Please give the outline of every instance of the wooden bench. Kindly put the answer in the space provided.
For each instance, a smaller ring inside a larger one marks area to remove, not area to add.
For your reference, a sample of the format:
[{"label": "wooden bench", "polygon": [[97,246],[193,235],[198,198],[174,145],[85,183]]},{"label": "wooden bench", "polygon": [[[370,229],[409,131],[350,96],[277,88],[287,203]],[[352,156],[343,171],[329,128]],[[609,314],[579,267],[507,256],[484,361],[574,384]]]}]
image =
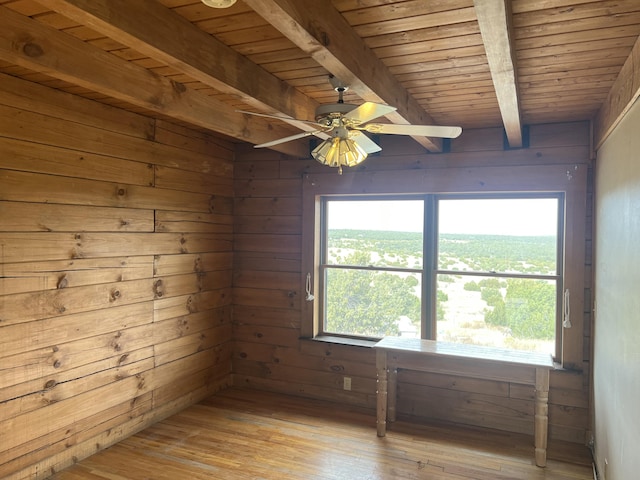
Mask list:
[{"label": "wooden bench", "polygon": [[536,465],[540,467],[546,466],[547,435],[548,427],[548,406],[549,372],[554,367],[551,355],[528,352],[506,350],[473,345],[449,343],[429,340],[395,337],[386,337],[375,344],[378,385],[377,392],[377,433],[379,437],[385,436],[387,419],[390,423],[396,420],[397,375],[398,369],[404,369],[510,382],[535,386],[534,444]]}]

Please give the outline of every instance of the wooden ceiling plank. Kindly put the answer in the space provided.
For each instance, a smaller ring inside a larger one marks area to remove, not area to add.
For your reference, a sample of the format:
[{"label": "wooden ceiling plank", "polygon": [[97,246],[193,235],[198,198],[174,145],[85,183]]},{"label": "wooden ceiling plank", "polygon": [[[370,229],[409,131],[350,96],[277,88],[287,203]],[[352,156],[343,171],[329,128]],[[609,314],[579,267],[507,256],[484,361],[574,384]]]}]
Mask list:
[{"label": "wooden ceiling plank", "polygon": [[470,90],[474,92],[491,90],[495,94],[495,93],[491,79],[482,79],[475,81],[471,81],[467,82],[463,81],[454,81],[452,78],[452,83],[448,84],[423,84],[418,87],[409,89],[414,97],[419,98],[419,96],[430,95],[446,95],[452,92],[456,93],[460,91]]},{"label": "wooden ceiling plank", "polygon": [[[410,72],[396,75],[398,79],[407,87],[414,87],[422,85],[425,82],[430,82],[434,84],[449,82],[452,78],[471,79],[477,79],[477,76],[490,79],[489,67],[485,64],[475,64],[464,66],[453,67],[446,70],[442,70],[436,73],[433,71],[424,71]],[[444,82],[440,81],[444,78]]]},{"label": "wooden ceiling plank", "polygon": [[229,32],[237,30],[240,26],[244,29],[256,29],[266,25],[265,20],[254,12],[250,11],[241,15],[233,15],[225,16],[194,22],[199,28],[206,32],[215,34]]},{"label": "wooden ceiling plank", "polygon": [[15,1],[10,0],[6,1],[2,1],[0,4],[12,10],[27,16],[32,16],[41,14],[45,13],[51,9],[49,9],[34,1]]},{"label": "wooden ceiling plank", "polygon": [[522,103],[525,103],[525,98],[528,100],[532,98],[543,99],[550,96],[554,96],[559,94],[566,96],[568,91],[577,91],[578,98],[584,98],[590,95],[599,95],[602,100],[608,94],[613,82],[604,82],[601,84],[594,84],[593,82],[582,86],[579,90],[575,89],[578,84],[571,82],[573,83],[563,83],[551,86],[529,87],[525,95],[523,91],[522,99]]},{"label": "wooden ceiling plank", "polygon": [[485,71],[489,71],[485,54],[468,57],[454,57],[444,60],[437,60],[429,62],[419,62],[421,63],[393,66],[389,67],[390,72],[394,75],[400,77],[404,74],[415,73],[419,75],[429,73],[427,76],[442,75],[449,75],[451,71],[459,68],[466,67],[478,66]]},{"label": "wooden ceiling plank", "polygon": [[407,1],[394,3],[386,5],[385,4],[377,5],[366,8],[360,8],[341,12],[343,15],[352,26],[374,23],[396,19],[407,19],[405,18],[421,15],[430,15],[446,11],[457,10],[471,6],[469,0],[431,0],[427,2],[423,0],[409,0]]},{"label": "wooden ceiling plank", "polygon": [[257,54],[247,55],[245,56],[258,65],[279,62],[297,60],[305,60],[308,58],[306,54],[296,47],[297,48],[293,48],[282,50],[274,50]]},{"label": "wooden ceiling plank", "polygon": [[464,35],[459,37],[436,39],[428,41],[413,42],[408,44],[402,43],[391,46],[374,48],[374,51],[379,58],[384,59],[389,57],[404,56],[428,52],[441,51],[457,48],[472,47],[482,45],[482,39],[480,33],[472,35]]},{"label": "wooden ceiling plank", "polygon": [[514,28],[514,36],[517,41],[526,38],[542,37],[556,35],[581,32],[600,29],[636,25],[640,22],[640,12],[630,12],[621,14],[602,17],[584,18],[568,20],[551,23],[543,23]]},{"label": "wooden ceiling plank", "polygon": [[600,67],[581,69],[564,70],[560,72],[552,72],[542,73],[533,72],[526,75],[520,74],[518,76],[520,82],[522,83],[540,81],[570,79],[583,79],[587,82],[595,78],[609,77],[612,76],[615,78],[619,72],[619,69],[614,66],[603,66],[605,67]]},{"label": "wooden ceiling plank", "polygon": [[78,23],[71,19],[57,13],[58,12],[47,11],[46,13],[32,17],[39,22],[47,25],[58,30],[60,30],[69,28],[78,27]]},{"label": "wooden ceiling plank", "polygon": [[[0,7],[0,58],[27,68],[89,89],[125,102],[248,142],[259,143],[271,140],[277,135],[287,136],[291,134],[290,129],[283,129],[259,119],[231,113],[226,105],[153,73],[147,70],[29,18]],[[308,157],[308,148],[304,145],[292,142],[280,145],[285,147],[283,152],[300,157]]]},{"label": "wooden ceiling plank", "polygon": [[607,91],[603,89],[602,91],[590,91],[588,92],[578,91],[571,95],[561,92],[551,92],[545,96],[536,96],[524,99],[521,102],[529,107],[539,105],[543,105],[551,103],[559,105],[564,105],[577,108],[582,105],[592,104],[599,105],[603,100],[606,97]]},{"label": "wooden ceiling plank", "polygon": [[595,118],[594,125],[594,143],[596,150],[600,147],[619,123],[640,95],[640,37],[639,37],[607,96],[606,100],[602,104]]},{"label": "wooden ceiling plank", "polygon": [[601,0],[534,0],[536,1],[528,0],[512,0],[512,10],[514,14],[524,13],[546,9],[557,8],[563,8],[572,7],[577,4],[594,3],[603,1]]},{"label": "wooden ceiling plank", "polygon": [[[319,66],[318,67],[305,69],[298,69],[298,70],[278,72],[277,77],[288,82],[288,83],[292,83],[292,80],[299,79],[305,79],[311,76],[323,75],[326,81],[328,74],[327,70],[323,67]],[[334,102],[335,100],[335,94],[334,96]]]},{"label": "wooden ceiling plank", "polygon": [[533,49],[544,47],[569,45],[575,43],[591,42],[626,37],[637,37],[640,33],[640,25],[634,24],[632,25],[625,25],[574,32],[556,34],[537,37],[522,38],[517,40],[517,47],[518,51],[522,50]]},{"label": "wooden ceiling plank", "polygon": [[303,70],[314,69],[319,65],[314,60],[307,57],[303,58],[285,61],[281,61],[263,64],[263,68],[268,71],[274,73],[289,71]]},{"label": "wooden ceiling plank", "polygon": [[297,47],[288,39],[284,37],[279,37],[279,38],[255,42],[251,41],[247,43],[239,44],[234,45],[233,49],[242,55],[249,57],[253,55],[267,54],[271,52],[277,52],[282,50],[297,49]]},{"label": "wooden ceiling plank", "polygon": [[428,63],[440,61],[446,61],[457,58],[472,57],[480,57],[484,55],[485,50],[481,43],[473,46],[458,48],[451,47],[450,49],[442,50],[426,51],[405,55],[400,55],[382,59],[385,64],[390,67],[394,67],[402,65],[410,65],[418,63]]},{"label": "wooden ceiling plank", "polygon": [[572,72],[586,70],[596,67],[596,69],[611,68],[618,72],[624,63],[625,58],[614,57],[602,58],[598,60],[598,65],[594,66],[591,60],[583,60],[576,62],[572,61],[571,56],[565,58],[565,62],[561,62],[547,65],[543,62],[539,62],[533,63],[529,66],[519,65],[519,73],[521,77],[540,75],[547,75],[562,74],[566,72]]},{"label": "wooden ceiling plank", "polygon": [[449,105],[452,106],[466,102],[471,103],[483,102],[490,106],[495,104],[496,100],[495,93],[492,89],[492,91],[482,92],[468,92],[458,95],[436,96],[431,95],[421,98],[421,103],[433,106],[445,107]]},{"label": "wooden ceiling plank", "polygon": [[513,18],[514,26],[518,28],[539,25],[546,25],[561,22],[570,22],[582,19],[601,19],[607,17],[614,17],[628,13],[632,11],[640,12],[640,6],[636,0],[604,0],[590,3],[579,2],[567,9],[567,6],[556,6],[555,8],[539,9],[525,13],[514,14]]},{"label": "wooden ceiling plank", "polygon": [[468,82],[467,79],[454,78],[450,78],[451,82],[442,84],[423,84],[418,87],[412,88],[410,90],[414,95],[429,94],[437,96],[446,95],[457,95],[460,91],[482,92],[490,91],[495,94],[495,92],[491,78],[488,75],[487,78],[478,78]]},{"label": "wooden ceiling plank", "polygon": [[543,69],[549,70],[555,67],[560,71],[566,71],[571,69],[580,67],[584,69],[598,61],[598,65],[611,65],[610,61],[622,67],[629,54],[631,49],[609,48],[592,52],[576,52],[563,54],[551,55],[543,57],[524,58],[517,63],[521,71],[529,69],[533,67]]},{"label": "wooden ceiling plank", "polygon": [[369,47],[374,49],[406,45],[423,42],[438,41],[449,39],[454,39],[466,36],[475,36],[480,34],[479,28],[475,19],[473,21],[448,25],[441,25],[414,30],[374,36],[365,38],[365,42]]},{"label": "wooden ceiling plank", "polygon": [[515,61],[510,22],[511,17],[508,0],[474,0],[475,8],[497,97],[508,141],[511,147],[518,148],[523,144]]},{"label": "wooden ceiling plank", "polygon": [[[363,38],[409,31],[444,25],[450,25],[472,21],[475,19],[474,7],[469,6],[468,8],[439,12],[431,14],[418,15],[405,18],[386,20],[370,24],[355,26],[354,30],[359,37]],[[425,5],[430,2],[421,1]]]},{"label": "wooden ceiling plank", "polygon": [[447,77],[449,82],[434,81],[416,82],[414,86],[409,86],[408,90],[415,96],[424,93],[434,92],[440,95],[444,94],[451,95],[457,95],[460,89],[472,89],[477,88],[481,90],[490,90],[495,93],[491,76],[487,75],[478,75],[463,77]]},{"label": "wooden ceiling plank", "polygon": [[282,38],[281,33],[271,25],[265,25],[261,27],[250,29],[241,29],[217,33],[216,37],[226,45],[235,48],[240,45],[244,45],[248,43],[267,42],[274,41]]},{"label": "wooden ceiling plank", "polygon": [[[340,13],[328,2],[320,2],[313,0],[245,0],[246,3],[321,65],[347,85],[365,101],[384,103],[397,107],[397,111],[387,116],[391,121],[401,124],[434,124],[433,120],[410,95],[369,47],[363,41]],[[442,151],[442,139],[431,139],[424,137],[413,138],[430,151]]]},{"label": "wooden ceiling plank", "polygon": [[[49,0],[48,5],[59,12],[153,58],[157,59],[203,83],[225,93],[237,95],[247,104],[266,112],[293,118],[304,118],[317,107],[317,103],[285,83],[171,10],[152,0],[57,0]],[[315,130],[312,125],[291,120],[291,124],[305,131]],[[166,32],[179,32],[181,35],[167,35]],[[146,22],[140,22],[139,18],[145,18]]]},{"label": "wooden ceiling plank", "polygon": [[574,55],[578,53],[584,55],[589,55],[592,57],[599,57],[598,50],[604,50],[611,49],[629,53],[639,35],[634,36],[614,38],[604,40],[599,40],[551,46],[542,46],[530,49],[519,49],[517,52],[517,59],[519,64],[521,60],[532,58],[549,57],[556,57],[560,55]]}]

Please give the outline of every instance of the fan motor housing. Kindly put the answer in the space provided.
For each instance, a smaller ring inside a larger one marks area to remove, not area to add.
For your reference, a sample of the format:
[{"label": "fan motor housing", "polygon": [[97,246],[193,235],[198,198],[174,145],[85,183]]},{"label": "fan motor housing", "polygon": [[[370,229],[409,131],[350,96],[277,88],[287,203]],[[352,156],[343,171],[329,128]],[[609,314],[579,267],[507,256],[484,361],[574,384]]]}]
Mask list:
[{"label": "fan motor housing", "polygon": [[342,103],[338,103],[336,104],[331,104],[321,105],[316,108],[315,116],[316,122],[322,122],[323,119],[327,119],[332,117],[332,115],[343,115],[357,108],[357,105]]}]

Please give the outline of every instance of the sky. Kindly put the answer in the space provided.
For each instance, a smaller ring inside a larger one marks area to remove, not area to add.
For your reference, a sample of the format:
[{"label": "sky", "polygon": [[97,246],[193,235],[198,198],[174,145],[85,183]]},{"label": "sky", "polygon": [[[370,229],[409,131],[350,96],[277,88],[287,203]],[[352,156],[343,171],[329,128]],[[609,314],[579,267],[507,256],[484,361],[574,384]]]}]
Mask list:
[{"label": "sky", "polygon": [[[440,218],[439,229],[440,233],[490,234],[509,235],[555,235],[557,231],[557,199],[480,199],[462,200],[440,200]],[[369,201],[345,201],[331,209],[329,215],[329,229],[372,229],[398,231],[422,231],[423,210],[421,201],[377,201],[374,208]]]}]

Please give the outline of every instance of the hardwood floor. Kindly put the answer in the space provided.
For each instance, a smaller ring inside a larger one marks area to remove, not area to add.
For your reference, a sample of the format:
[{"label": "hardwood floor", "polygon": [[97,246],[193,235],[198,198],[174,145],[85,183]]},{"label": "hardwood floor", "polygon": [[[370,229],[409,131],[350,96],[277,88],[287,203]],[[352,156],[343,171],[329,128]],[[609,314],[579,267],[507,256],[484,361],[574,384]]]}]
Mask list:
[{"label": "hardwood floor", "polygon": [[534,465],[532,437],[471,428],[419,424],[402,421],[395,422],[384,438],[376,437],[375,412],[323,402],[259,391],[233,388],[222,392],[129,438],[53,476],[57,480],[93,479],[102,480],[184,479],[337,480],[417,479],[450,480],[480,479],[493,480],[593,480],[588,449],[580,446],[550,442],[548,466],[540,469]]}]

